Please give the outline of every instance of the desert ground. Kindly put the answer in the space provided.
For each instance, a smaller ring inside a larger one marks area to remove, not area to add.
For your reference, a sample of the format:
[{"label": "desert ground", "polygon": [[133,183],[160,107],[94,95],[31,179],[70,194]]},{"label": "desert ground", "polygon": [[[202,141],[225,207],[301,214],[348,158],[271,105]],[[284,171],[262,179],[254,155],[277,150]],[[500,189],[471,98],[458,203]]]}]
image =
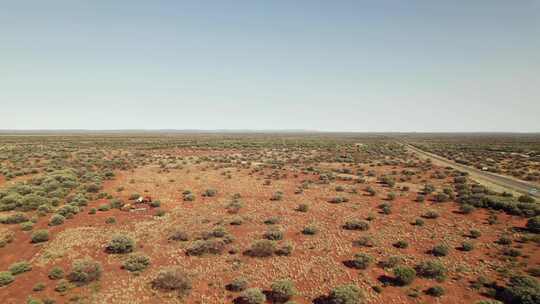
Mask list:
[{"label": "desert ground", "polygon": [[[453,153],[438,153],[449,145],[447,138],[405,137],[395,141],[391,136],[359,134],[93,134],[57,135],[0,135],[0,297],[2,303],[330,303],[540,303],[540,206],[532,194],[507,191],[500,192],[478,183],[465,172],[437,164],[412,152],[401,142],[406,141],[443,157],[473,161],[485,153],[490,170],[532,183],[538,183],[540,137],[527,138],[526,143],[514,144],[520,152],[505,149],[499,158],[493,149],[478,153],[492,138],[485,138],[481,145]],[[472,140],[462,139],[467,148],[473,145]],[[512,147],[507,138],[497,139]],[[457,135],[450,144],[459,142]]]}]

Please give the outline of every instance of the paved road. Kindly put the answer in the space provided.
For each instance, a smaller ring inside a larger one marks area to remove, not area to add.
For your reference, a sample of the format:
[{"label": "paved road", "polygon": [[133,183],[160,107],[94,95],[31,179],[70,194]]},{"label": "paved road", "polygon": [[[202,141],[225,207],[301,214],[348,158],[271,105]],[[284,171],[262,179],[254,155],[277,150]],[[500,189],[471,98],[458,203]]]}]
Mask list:
[{"label": "paved road", "polygon": [[502,190],[514,192],[531,195],[535,197],[540,197],[540,187],[537,185],[510,177],[496,174],[480,170],[475,168],[460,164],[440,156],[424,151],[406,143],[402,143],[411,151],[424,158],[428,158],[439,165],[448,166],[464,172],[468,172],[470,177],[480,183],[494,189],[499,191]]}]

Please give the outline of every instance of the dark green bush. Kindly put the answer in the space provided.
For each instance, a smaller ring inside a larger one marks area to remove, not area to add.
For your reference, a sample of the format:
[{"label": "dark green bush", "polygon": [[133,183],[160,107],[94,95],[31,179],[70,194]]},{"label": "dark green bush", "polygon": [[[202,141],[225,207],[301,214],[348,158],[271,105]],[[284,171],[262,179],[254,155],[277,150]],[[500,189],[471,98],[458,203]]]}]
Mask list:
[{"label": "dark green bush", "polygon": [[0,287],[8,285],[14,281],[14,278],[11,272],[6,271],[2,271],[1,273],[0,271]]},{"label": "dark green bush", "polygon": [[271,297],[274,302],[278,302],[279,303],[288,301],[288,300],[296,294],[296,290],[291,280],[280,280],[276,281],[271,284]]},{"label": "dark green bush", "polygon": [[142,271],[147,268],[150,264],[150,260],[148,256],[140,254],[134,254],[130,256],[124,261],[122,267],[125,269],[131,272],[138,272]]},{"label": "dark green bush", "polygon": [[49,234],[48,230],[38,230],[34,232],[33,232],[31,236],[31,242],[33,243],[37,243],[44,242],[49,240]]},{"label": "dark green bush", "polygon": [[240,277],[241,278],[236,278],[230,283],[226,286],[227,290],[231,291],[238,292],[242,291],[246,289],[248,285],[248,281],[244,278]]},{"label": "dark green bush", "polygon": [[445,280],[447,271],[445,266],[439,262],[437,261],[425,261],[423,262],[422,262],[416,266],[416,270],[418,274],[419,275],[426,278],[434,278],[438,280]]},{"label": "dark green bush", "polygon": [[171,268],[169,269],[165,269],[160,271],[155,278],[151,282],[152,287],[159,290],[168,291],[174,291],[181,295],[185,295],[189,294],[192,288],[192,284],[190,276],[185,272],[179,268]]},{"label": "dark green bush", "polygon": [[17,275],[26,272],[31,271],[32,269],[32,267],[28,262],[24,261],[20,261],[22,262],[18,262],[11,265],[8,270],[12,273],[10,274]]},{"label": "dark green bush", "polygon": [[449,251],[449,247],[447,245],[443,244],[439,244],[439,245],[434,246],[431,252],[434,256],[436,256],[440,257],[448,255]]},{"label": "dark green bush", "polygon": [[64,272],[62,268],[58,267],[53,267],[49,272],[48,277],[52,280],[56,280],[60,279],[64,277]]},{"label": "dark green bush", "polygon": [[222,253],[225,247],[225,243],[221,240],[215,239],[211,239],[207,240],[200,240],[196,241],[186,248],[186,254],[192,256],[199,256],[209,254],[217,255]]},{"label": "dark green bush", "polygon": [[405,266],[398,266],[393,269],[394,277],[395,275],[395,280],[398,285],[403,286],[411,284],[414,280],[416,276],[416,272],[413,268]]},{"label": "dark green bush", "polygon": [[346,285],[343,285],[335,288],[331,291],[329,295],[328,300],[330,304],[359,304],[363,303],[364,296],[361,290],[357,286],[350,284]]},{"label": "dark green bush", "polygon": [[246,290],[241,294],[240,298],[240,302],[246,304],[261,304],[266,302],[266,297],[262,290],[258,288],[251,288]]},{"label": "dark green bush", "polygon": [[357,253],[351,261],[349,261],[351,266],[357,269],[367,269],[371,263],[372,263],[373,259],[370,255],[363,253]]},{"label": "dark green bush", "polygon": [[112,240],[106,245],[105,249],[107,253],[121,254],[125,253],[129,253],[133,251],[135,247],[135,243],[133,239],[132,240],[129,236],[123,235],[117,235],[112,238]]},{"label": "dark green bush", "polygon": [[540,233],[540,216],[537,216],[530,218],[527,222],[526,226],[528,230],[534,233]]},{"label": "dark green bush", "polygon": [[540,283],[534,278],[529,276],[521,275],[516,276],[512,276],[502,292],[502,297],[505,301],[509,303],[526,304],[535,304],[540,303]]},{"label": "dark green bush", "polygon": [[249,256],[256,257],[268,257],[273,255],[275,250],[276,250],[276,245],[274,241],[266,240],[257,240],[251,245],[250,249],[246,252]]},{"label": "dark green bush", "polygon": [[352,220],[346,221],[344,225],[343,226],[344,229],[349,230],[358,230],[365,231],[369,229],[369,223],[361,220],[354,219]]},{"label": "dark green bush", "polygon": [[75,260],[72,265],[72,269],[67,277],[69,281],[80,285],[86,284],[91,282],[96,281],[101,277],[102,271],[102,267],[100,263],[89,258]]},{"label": "dark green bush", "polygon": [[445,294],[445,291],[443,287],[439,286],[432,286],[434,287],[430,287],[426,292],[426,294],[436,297],[440,297]]}]

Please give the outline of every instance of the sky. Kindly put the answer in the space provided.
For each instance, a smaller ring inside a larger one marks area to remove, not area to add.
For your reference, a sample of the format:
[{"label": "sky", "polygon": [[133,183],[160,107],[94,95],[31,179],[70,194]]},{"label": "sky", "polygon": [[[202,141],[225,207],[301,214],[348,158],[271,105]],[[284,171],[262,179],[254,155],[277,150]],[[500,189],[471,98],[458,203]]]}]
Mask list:
[{"label": "sky", "polygon": [[540,132],[540,0],[372,1],[279,1],[248,0],[242,1],[124,1],[120,0],[12,1],[0,0],[0,129],[245,129],[268,130],[298,129],[326,131],[477,132],[481,131]]}]

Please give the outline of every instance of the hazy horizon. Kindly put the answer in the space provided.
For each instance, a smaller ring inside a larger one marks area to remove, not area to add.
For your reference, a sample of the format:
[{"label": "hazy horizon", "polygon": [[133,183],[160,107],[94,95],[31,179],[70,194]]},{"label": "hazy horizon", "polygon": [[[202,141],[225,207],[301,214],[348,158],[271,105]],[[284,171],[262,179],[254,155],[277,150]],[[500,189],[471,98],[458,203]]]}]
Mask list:
[{"label": "hazy horizon", "polygon": [[296,130],[346,132],[540,132],[540,1],[458,1],[448,2],[416,1],[336,1],[233,1],[208,3],[180,1],[90,1],[46,1],[5,2],[0,13],[0,114],[0,130],[274,130]]}]

